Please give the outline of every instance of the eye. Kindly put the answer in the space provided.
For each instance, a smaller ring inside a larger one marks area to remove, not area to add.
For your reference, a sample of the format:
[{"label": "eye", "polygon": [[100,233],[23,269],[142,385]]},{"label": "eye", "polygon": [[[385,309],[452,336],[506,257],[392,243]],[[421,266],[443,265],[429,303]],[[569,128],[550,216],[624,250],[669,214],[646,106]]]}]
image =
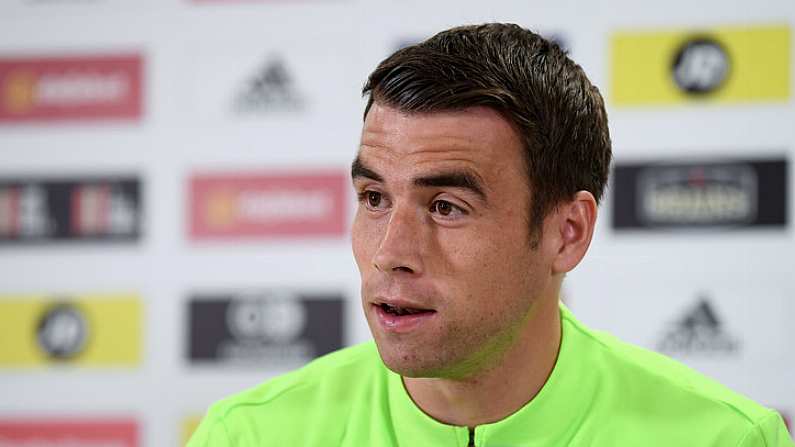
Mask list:
[{"label": "eye", "polygon": [[374,191],[367,191],[365,192],[367,203],[370,207],[376,208],[380,205],[382,198],[382,194],[378,192]]},{"label": "eye", "polygon": [[460,214],[467,214],[463,209],[455,205],[448,201],[444,200],[437,200],[432,203],[430,210],[432,212],[437,213],[442,216],[447,217],[454,216]]},{"label": "eye", "polygon": [[386,200],[381,192],[370,190],[365,190],[358,193],[359,202],[363,204],[367,209],[376,211],[377,210],[382,210],[386,205]]}]

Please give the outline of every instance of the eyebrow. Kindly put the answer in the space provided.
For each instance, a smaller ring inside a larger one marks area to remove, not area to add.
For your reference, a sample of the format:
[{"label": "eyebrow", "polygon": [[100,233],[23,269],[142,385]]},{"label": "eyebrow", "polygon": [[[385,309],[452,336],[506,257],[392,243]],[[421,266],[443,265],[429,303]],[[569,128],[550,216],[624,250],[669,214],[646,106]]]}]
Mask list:
[{"label": "eyebrow", "polygon": [[[487,199],[481,182],[477,176],[466,170],[451,170],[413,179],[414,186],[425,187],[448,187],[466,189],[478,195],[483,200]],[[383,177],[364,164],[358,156],[353,162],[351,168],[351,175],[353,179],[363,177],[371,179],[376,181],[383,182]]]},{"label": "eyebrow", "polygon": [[448,187],[466,189],[478,195],[481,199],[485,200],[486,196],[480,183],[477,177],[466,171],[451,171],[447,172],[443,172],[429,176],[421,177],[414,179],[414,185],[422,187]]},{"label": "eyebrow", "polygon": [[383,177],[371,169],[364,165],[358,155],[352,163],[351,168],[351,177],[355,180],[356,178],[363,177],[371,179],[376,181],[383,182]]}]

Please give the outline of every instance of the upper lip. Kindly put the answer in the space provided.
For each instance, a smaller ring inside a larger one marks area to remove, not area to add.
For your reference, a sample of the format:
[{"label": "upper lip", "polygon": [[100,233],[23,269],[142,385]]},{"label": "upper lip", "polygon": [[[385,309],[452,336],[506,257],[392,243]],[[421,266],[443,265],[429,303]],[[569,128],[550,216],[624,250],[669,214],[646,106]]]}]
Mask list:
[{"label": "upper lip", "polygon": [[392,307],[407,308],[413,309],[428,310],[436,310],[426,305],[425,305],[401,298],[394,298],[376,297],[372,302],[372,304],[379,306],[386,304]]}]

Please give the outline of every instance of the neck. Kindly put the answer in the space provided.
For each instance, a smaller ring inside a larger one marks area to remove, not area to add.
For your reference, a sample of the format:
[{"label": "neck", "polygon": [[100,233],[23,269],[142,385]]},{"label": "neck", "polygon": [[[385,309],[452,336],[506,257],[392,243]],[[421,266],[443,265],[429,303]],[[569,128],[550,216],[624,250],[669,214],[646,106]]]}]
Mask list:
[{"label": "neck", "polygon": [[557,299],[539,301],[515,341],[493,363],[464,378],[403,378],[404,384],[413,401],[427,414],[439,421],[447,424],[472,427],[501,420],[517,411],[533,399],[545,384],[555,365],[561,338],[561,325]]}]

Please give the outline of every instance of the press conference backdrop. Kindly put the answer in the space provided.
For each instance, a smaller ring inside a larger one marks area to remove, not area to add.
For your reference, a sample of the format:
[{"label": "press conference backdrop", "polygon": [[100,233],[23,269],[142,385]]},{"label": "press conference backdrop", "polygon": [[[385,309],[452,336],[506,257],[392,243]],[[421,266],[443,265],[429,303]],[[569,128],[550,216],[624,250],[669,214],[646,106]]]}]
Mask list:
[{"label": "press conference backdrop", "polygon": [[351,254],[348,231],[355,206],[348,179],[349,164],[356,150],[363,110],[360,89],[369,71],[390,52],[453,25],[497,20],[515,22],[538,31],[565,46],[606,96],[616,161],[589,255],[566,279],[562,297],[581,319],[620,338],[672,356],[791,418],[795,410],[795,237],[791,229],[793,194],[791,163],[795,150],[792,68],[795,3],[789,1],[546,1],[149,0],[5,0],[0,3],[0,441],[1,445],[182,446],[210,402],[302,365],[320,355],[370,338],[359,307],[358,276]]}]

